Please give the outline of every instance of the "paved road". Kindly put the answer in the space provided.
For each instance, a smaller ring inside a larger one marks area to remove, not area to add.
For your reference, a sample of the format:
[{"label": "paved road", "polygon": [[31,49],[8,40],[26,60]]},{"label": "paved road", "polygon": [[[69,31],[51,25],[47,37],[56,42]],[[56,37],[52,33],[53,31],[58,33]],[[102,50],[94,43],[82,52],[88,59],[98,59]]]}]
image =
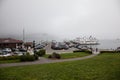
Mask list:
[{"label": "paved road", "polygon": [[70,61],[81,60],[91,58],[97,55],[98,54],[93,54],[91,55],[79,58],[75,58],[67,59],[61,59],[57,60],[59,59],[53,60],[42,57],[40,57],[40,59],[36,61],[30,62],[26,62],[16,63],[12,63],[0,64],[0,69],[2,67],[6,67],[17,66],[30,65],[37,64],[41,64],[52,63],[61,62]]}]

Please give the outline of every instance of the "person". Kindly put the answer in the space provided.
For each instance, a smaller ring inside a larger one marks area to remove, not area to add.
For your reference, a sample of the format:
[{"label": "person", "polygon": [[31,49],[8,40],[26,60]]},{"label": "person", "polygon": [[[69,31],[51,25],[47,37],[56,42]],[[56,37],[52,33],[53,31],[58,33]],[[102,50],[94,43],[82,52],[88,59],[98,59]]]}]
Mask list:
[{"label": "person", "polygon": [[96,48],[96,52],[98,52],[98,48]]}]

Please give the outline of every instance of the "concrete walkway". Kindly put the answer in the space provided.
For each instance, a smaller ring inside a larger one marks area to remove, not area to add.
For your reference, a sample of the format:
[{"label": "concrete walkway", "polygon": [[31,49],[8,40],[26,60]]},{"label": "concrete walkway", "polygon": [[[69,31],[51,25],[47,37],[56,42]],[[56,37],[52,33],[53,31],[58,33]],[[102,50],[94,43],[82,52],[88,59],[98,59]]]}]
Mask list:
[{"label": "concrete walkway", "polygon": [[52,63],[61,62],[70,61],[81,60],[91,58],[97,55],[98,54],[94,54],[87,56],[78,58],[64,59],[54,59],[56,60],[49,59],[42,57],[40,57],[40,59],[36,61],[30,62],[26,62],[14,63],[10,63],[0,64],[0,68],[5,67],[17,66],[30,65],[37,64],[41,64]]}]

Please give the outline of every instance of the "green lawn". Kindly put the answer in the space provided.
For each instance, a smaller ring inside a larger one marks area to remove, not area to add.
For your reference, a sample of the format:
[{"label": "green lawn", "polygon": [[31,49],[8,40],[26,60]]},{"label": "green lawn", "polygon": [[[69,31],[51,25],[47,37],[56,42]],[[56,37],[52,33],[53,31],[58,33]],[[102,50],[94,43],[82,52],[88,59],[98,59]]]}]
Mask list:
[{"label": "green lawn", "polygon": [[[86,56],[91,55],[90,53],[81,52],[78,52],[74,53],[64,53],[60,54],[62,60],[63,59],[74,58]],[[49,55],[50,54],[48,54],[44,56],[46,57],[47,59]]]},{"label": "green lawn", "polygon": [[14,67],[4,68],[0,68],[0,80],[120,80],[120,53],[105,53],[97,56],[96,57],[83,60],[73,61],[66,62],[54,63],[48,64],[34,65],[24,66]]},{"label": "green lawn", "polygon": [[81,52],[77,52],[75,53],[68,53],[60,54],[62,59],[73,58],[81,57],[91,55],[89,53]]}]

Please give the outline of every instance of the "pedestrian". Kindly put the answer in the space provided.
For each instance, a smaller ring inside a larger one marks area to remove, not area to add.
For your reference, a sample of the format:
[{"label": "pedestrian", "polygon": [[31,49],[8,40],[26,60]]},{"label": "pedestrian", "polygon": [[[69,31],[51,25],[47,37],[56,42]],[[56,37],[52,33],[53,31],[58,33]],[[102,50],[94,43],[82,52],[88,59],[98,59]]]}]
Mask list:
[{"label": "pedestrian", "polygon": [[96,48],[96,52],[98,52],[98,48]]}]

